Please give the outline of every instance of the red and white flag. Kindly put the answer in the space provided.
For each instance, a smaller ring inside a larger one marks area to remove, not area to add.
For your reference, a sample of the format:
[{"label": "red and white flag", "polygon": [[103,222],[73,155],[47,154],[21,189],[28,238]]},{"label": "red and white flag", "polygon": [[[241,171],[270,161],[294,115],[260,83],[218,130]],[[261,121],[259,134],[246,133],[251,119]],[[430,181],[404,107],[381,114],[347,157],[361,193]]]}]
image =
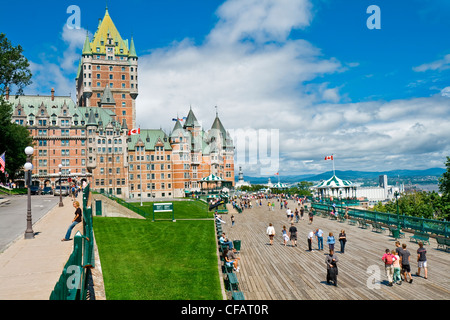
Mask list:
[{"label": "red and white flag", "polygon": [[140,134],[140,128],[134,128],[128,131],[128,135],[133,135]]},{"label": "red and white flag", "polygon": [[329,156],[325,156],[325,159],[323,160],[333,160],[333,155]]}]

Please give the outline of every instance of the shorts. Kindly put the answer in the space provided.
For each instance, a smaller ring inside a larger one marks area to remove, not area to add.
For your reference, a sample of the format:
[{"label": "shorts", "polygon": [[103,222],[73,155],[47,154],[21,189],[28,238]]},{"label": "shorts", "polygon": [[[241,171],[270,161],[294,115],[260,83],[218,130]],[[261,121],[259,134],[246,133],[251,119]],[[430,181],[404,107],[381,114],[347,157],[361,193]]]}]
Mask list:
[{"label": "shorts", "polygon": [[421,268],[427,268],[427,261],[418,261],[418,267]]},{"label": "shorts", "polygon": [[405,265],[402,265],[402,272],[407,272],[409,273],[411,271],[410,266],[409,264]]},{"label": "shorts", "polygon": [[296,241],[297,239],[297,235],[291,235],[290,238],[291,241]]},{"label": "shorts", "polygon": [[274,236],[275,235],[269,235],[270,240],[273,240]]}]

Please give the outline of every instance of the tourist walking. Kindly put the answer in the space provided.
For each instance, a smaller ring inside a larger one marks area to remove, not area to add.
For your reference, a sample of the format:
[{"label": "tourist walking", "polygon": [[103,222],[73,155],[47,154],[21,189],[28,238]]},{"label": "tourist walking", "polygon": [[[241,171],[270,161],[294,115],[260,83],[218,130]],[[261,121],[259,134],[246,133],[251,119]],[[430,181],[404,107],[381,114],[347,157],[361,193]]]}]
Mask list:
[{"label": "tourist walking", "polygon": [[347,236],[346,235],[345,230],[342,229],[339,235],[340,249],[342,250],[339,252],[344,253],[345,249],[345,245],[347,240]]},{"label": "tourist walking", "polygon": [[418,276],[420,276],[421,269],[423,268],[424,270],[424,278],[427,279],[427,260],[426,255],[427,251],[423,246],[423,242],[421,241],[417,244],[419,244],[419,249],[417,250],[417,254],[418,270],[416,274]]},{"label": "tourist walking", "polygon": [[282,231],[282,235],[284,246],[288,245],[287,244],[288,239],[289,241],[289,236],[287,235],[287,231],[286,226],[283,226]]},{"label": "tourist walking", "polygon": [[314,210],[315,209],[311,207],[311,209],[309,211],[309,224],[312,224],[313,222]]},{"label": "tourist walking", "polygon": [[330,284],[330,281],[333,281],[334,285],[337,286],[337,280],[338,270],[337,265],[338,259],[336,255],[334,254],[334,250],[330,250],[329,254],[326,256],[326,260],[325,260],[327,267],[327,274],[326,278],[327,284]]},{"label": "tourist walking", "polygon": [[302,205],[300,208],[300,216],[301,220],[303,220],[304,212],[304,208]]},{"label": "tourist walking", "polygon": [[401,285],[402,281],[400,273],[401,270],[400,265],[400,259],[396,251],[392,249],[391,253],[395,258],[393,265],[394,269],[393,282],[399,285]]},{"label": "tourist walking", "polygon": [[235,219],[234,215],[231,215],[231,226],[232,228],[235,224]]},{"label": "tourist walking", "polygon": [[269,235],[270,245],[273,245],[273,239],[275,235],[275,230],[272,224],[273,223],[269,223],[269,225],[266,231],[266,234]]},{"label": "tourist walking", "polygon": [[335,238],[334,237],[332,232],[330,232],[328,237],[327,238],[327,243],[329,247],[329,249],[334,251]]},{"label": "tourist walking", "polygon": [[315,235],[317,239],[318,245],[318,249],[319,251],[323,250],[323,231],[319,228],[317,229],[316,230]]},{"label": "tourist walking", "polygon": [[385,271],[388,278],[389,286],[392,286],[393,284],[394,266],[393,264],[395,260],[396,259],[394,255],[393,256],[388,248],[387,250],[386,248],[385,253],[382,257],[382,260],[385,264]]},{"label": "tourist walking", "polygon": [[70,240],[71,233],[73,229],[77,224],[81,222],[82,216],[82,211],[80,207],[80,205],[78,201],[74,201],[73,204],[74,209],[75,207],[75,216],[70,226],[69,226],[65,236],[61,241],[66,241]]},{"label": "tourist walking", "polygon": [[297,228],[295,226],[293,222],[292,221],[289,231],[289,237],[291,241],[292,245],[296,247],[297,245]]},{"label": "tourist walking", "polygon": [[309,251],[312,251],[312,243],[314,235],[314,232],[311,230],[308,234],[307,243],[308,241],[308,247]]},{"label": "tourist walking", "polygon": [[[410,252],[405,248],[407,247],[405,243],[402,244],[402,249],[399,253],[399,254],[401,261],[401,265],[403,277],[406,283],[407,282],[412,283],[413,280],[411,275],[410,262]],[[407,279],[409,275],[409,282]]]}]

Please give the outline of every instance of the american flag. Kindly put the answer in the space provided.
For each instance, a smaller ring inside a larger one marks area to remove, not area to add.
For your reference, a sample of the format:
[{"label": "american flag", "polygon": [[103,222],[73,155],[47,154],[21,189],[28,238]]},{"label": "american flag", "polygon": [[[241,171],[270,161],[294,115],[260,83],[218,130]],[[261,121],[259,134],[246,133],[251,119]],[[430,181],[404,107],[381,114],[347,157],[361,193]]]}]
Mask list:
[{"label": "american flag", "polygon": [[3,153],[0,157],[0,170],[3,174],[5,171],[5,152],[3,152]]}]

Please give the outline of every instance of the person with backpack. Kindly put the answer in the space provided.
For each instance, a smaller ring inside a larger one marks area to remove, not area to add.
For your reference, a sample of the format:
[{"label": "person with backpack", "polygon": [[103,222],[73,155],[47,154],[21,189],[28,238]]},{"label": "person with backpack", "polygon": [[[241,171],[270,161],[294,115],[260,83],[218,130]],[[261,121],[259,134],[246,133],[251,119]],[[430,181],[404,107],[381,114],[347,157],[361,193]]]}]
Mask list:
[{"label": "person with backpack", "polygon": [[389,284],[389,286],[392,286],[393,284],[394,266],[394,262],[396,259],[394,255],[392,255],[389,249],[386,249],[385,253],[382,258],[382,259],[385,264],[385,268],[386,274],[388,278]]}]

